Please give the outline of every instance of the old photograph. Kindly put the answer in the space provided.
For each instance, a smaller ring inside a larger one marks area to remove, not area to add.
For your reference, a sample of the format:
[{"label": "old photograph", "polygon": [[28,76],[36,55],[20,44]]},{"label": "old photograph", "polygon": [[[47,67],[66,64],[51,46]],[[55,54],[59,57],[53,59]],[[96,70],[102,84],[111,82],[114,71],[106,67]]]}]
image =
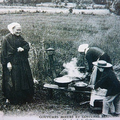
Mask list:
[{"label": "old photograph", "polygon": [[120,0],[0,0],[0,120],[102,120],[120,120]]}]

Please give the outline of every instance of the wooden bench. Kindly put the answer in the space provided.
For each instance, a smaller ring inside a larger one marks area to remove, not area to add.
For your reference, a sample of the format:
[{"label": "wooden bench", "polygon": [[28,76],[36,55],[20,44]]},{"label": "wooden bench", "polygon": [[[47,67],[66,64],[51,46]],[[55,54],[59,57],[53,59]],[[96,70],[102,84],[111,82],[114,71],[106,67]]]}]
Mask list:
[{"label": "wooden bench", "polygon": [[90,95],[91,93],[92,92],[87,90],[85,91],[79,91],[75,89],[76,88],[71,86],[66,88],[67,87],[59,87],[58,85],[54,84],[49,84],[47,83],[43,85],[43,88],[48,90],[49,95],[48,93],[50,99],[51,98],[53,97],[53,90],[58,90],[64,92],[71,92],[75,93],[75,95],[81,94],[86,95]]}]

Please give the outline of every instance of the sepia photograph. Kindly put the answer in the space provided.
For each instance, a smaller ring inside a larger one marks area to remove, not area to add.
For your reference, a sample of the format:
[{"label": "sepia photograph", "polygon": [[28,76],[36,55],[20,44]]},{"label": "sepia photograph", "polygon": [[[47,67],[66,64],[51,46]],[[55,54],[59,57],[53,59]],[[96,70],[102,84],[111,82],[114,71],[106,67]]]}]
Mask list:
[{"label": "sepia photograph", "polygon": [[0,0],[0,120],[119,120],[120,118],[120,0]]}]

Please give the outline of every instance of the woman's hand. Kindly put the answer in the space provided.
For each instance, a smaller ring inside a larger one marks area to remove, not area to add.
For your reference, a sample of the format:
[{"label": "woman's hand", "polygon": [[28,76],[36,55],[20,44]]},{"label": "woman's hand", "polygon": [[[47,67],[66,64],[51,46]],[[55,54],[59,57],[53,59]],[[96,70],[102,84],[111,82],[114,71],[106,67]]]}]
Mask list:
[{"label": "woman's hand", "polygon": [[18,47],[17,50],[19,52],[21,52],[25,50],[21,47]]},{"label": "woman's hand", "polygon": [[91,87],[89,88],[94,89],[94,85],[88,85],[88,87]]},{"label": "woman's hand", "polygon": [[12,69],[12,65],[9,61],[7,64],[7,67],[10,72]]}]

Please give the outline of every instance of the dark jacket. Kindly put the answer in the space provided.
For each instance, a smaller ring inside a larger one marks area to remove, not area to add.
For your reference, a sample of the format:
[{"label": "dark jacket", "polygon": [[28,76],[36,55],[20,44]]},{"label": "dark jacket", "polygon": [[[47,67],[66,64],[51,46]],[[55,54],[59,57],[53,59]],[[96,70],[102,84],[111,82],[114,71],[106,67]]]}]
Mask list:
[{"label": "dark jacket", "polygon": [[99,80],[95,85],[95,89],[97,89],[99,87],[105,89],[107,89],[107,93],[106,96],[112,96],[117,94],[120,93],[120,82],[117,78],[115,74],[112,69],[108,68],[110,69],[104,69],[104,71],[103,71]]},{"label": "dark jacket", "polygon": [[[11,62],[13,64],[17,64],[19,62],[20,58],[26,60],[28,57],[28,52],[30,48],[28,43],[25,41],[23,37],[19,36],[12,35],[11,32],[9,35],[8,33],[2,42],[1,57],[1,61],[2,65],[4,65],[8,63],[9,62]],[[17,52],[17,48],[20,47],[24,48],[24,52],[20,53],[21,52]]]},{"label": "dark jacket", "polygon": [[92,62],[94,62],[98,60],[99,59],[100,60],[104,60],[109,63],[111,63],[111,60],[107,53],[106,53],[101,49],[97,47],[90,47],[86,54],[85,55],[86,59],[88,63],[89,69],[89,70],[87,71],[92,72],[93,65]]}]

